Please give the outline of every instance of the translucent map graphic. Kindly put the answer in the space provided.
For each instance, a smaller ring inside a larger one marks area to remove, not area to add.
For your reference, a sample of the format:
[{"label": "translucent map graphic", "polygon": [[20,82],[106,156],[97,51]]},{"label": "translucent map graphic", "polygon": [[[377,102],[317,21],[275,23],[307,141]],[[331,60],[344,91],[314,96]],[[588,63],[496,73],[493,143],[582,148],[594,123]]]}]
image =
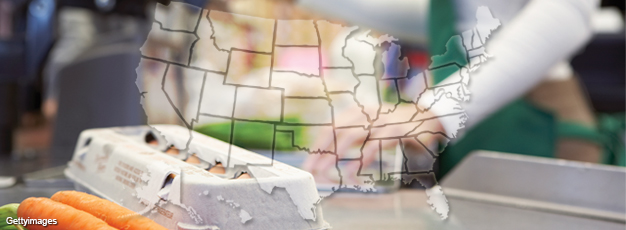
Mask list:
[{"label": "translucent map graphic", "polygon": [[[485,45],[490,35],[500,24],[485,6],[478,9],[476,27],[450,38],[447,44],[448,52],[434,55],[427,69],[417,73],[410,71],[409,58],[402,55],[400,41],[389,34],[379,35],[366,28],[342,25],[324,20],[277,20],[203,9],[182,3],[173,2],[168,6],[158,4],[151,30],[142,48],[137,83],[149,124],[168,123],[174,120],[193,131],[206,124],[218,124],[210,127],[219,129],[224,141],[234,144],[253,138],[255,146],[275,152],[286,149],[330,156],[335,167],[319,169],[338,178],[331,186],[331,192],[347,189],[365,192],[375,191],[377,182],[402,180],[405,184],[426,177],[433,179],[433,164],[447,143],[455,138],[468,118],[463,109],[462,102],[470,100],[470,75],[491,57],[485,51]],[[440,187],[436,186],[426,191],[431,207],[443,218],[447,218],[449,208]],[[458,82],[437,86],[432,83],[432,75],[438,71],[452,71]],[[363,140],[354,152],[337,152],[341,147],[337,140],[346,137]],[[378,151],[370,161],[381,165],[365,173],[363,149]],[[421,145],[428,153],[420,155],[405,154],[404,144],[409,142]],[[451,50],[458,50],[464,54],[464,63],[445,61]],[[428,130],[438,120],[459,125],[445,130]],[[436,145],[421,143],[418,136],[435,136],[444,141]],[[330,144],[305,140],[318,137],[332,137]],[[395,167],[383,167],[383,162],[399,162]],[[357,164],[358,168],[354,173],[344,168]],[[382,146],[399,146],[386,153]],[[253,218],[242,212],[242,220]]]}]

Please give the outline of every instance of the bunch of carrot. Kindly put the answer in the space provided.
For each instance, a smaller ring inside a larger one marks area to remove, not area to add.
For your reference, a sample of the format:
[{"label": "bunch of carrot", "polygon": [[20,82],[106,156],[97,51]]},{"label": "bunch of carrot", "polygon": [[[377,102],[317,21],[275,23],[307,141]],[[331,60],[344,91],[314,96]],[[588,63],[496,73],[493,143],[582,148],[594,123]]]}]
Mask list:
[{"label": "bunch of carrot", "polygon": [[153,221],[130,210],[107,200],[85,193],[74,191],[59,191],[50,198],[29,198],[23,201],[19,206],[17,210],[17,216],[26,219],[56,219],[58,224],[45,226],[39,225],[29,225],[25,226],[28,230],[49,229],[64,229],[68,230],[79,229],[113,230],[117,229],[130,230],[140,229],[153,230],[162,230],[166,229]]}]

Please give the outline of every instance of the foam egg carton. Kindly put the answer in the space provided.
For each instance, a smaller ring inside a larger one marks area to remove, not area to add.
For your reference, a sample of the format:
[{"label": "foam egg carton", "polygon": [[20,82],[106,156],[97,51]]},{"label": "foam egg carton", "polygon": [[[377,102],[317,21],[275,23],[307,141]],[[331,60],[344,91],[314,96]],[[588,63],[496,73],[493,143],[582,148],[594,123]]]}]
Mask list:
[{"label": "foam egg carton", "polygon": [[221,141],[175,125],[155,125],[147,126],[121,127],[85,130],[81,133],[73,156],[65,172],[66,176],[74,181],[77,189],[100,196],[146,216],[169,229],[327,229],[331,227],[323,220],[322,210],[319,206],[320,197],[317,192],[314,180],[310,173]]}]

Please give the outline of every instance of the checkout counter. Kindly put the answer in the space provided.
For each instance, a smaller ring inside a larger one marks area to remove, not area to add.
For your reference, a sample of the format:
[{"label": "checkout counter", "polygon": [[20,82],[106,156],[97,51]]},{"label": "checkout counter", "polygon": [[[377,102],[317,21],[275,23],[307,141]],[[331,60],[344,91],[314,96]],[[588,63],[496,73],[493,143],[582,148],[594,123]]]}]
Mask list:
[{"label": "checkout counter", "polygon": [[[472,154],[450,172],[440,183],[447,198],[450,209],[449,217],[444,221],[428,206],[426,192],[421,189],[401,189],[395,192],[378,194],[336,193],[324,199],[321,203],[325,220],[335,229],[534,229],[626,229],[626,168],[611,166],[493,152],[479,151]],[[64,166],[57,167],[22,175],[16,184],[8,188],[0,188],[0,204],[19,202],[29,197],[49,197],[58,191],[74,189],[74,185],[63,174]],[[7,167],[0,167],[2,175],[12,174]]]}]

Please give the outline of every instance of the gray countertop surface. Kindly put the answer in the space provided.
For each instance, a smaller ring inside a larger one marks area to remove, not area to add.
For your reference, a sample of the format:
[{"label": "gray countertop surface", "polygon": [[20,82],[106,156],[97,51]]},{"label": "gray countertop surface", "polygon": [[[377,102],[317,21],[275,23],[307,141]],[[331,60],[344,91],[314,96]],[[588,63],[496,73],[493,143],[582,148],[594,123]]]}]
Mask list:
[{"label": "gray countertop surface", "polygon": [[[450,209],[450,217],[444,221],[430,208],[425,191],[420,189],[401,189],[392,193],[371,194],[351,193],[335,193],[321,201],[322,210],[324,219],[335,229],[475,229],[626,229],[626,224],[618,222],[570,215],[566,213],[562,213],[538,210],[518,205],[505,205],[474,199],[468,199],[451,193],[447,198]],[[36,159],[15,161],[10,159],[0,159],[0,176],[18,176],[17,184],[7,188],[0,188],[0,204],[17,203],[29,197],[49,197],[57,191],[75,189],[68,181],[47,179],[33,182],[28,179],[34,175],[27,173],[64,164],[64,162],[41,158]],[[478,188],[467,188],[462,182],[475,177],[465,177],[470,171],[479,169],[484,167],[467,167],[473,164],[466,163],[466,168],[457,169],[464,175],[458,175],[442,182],[443,190],[445,195],[446,189],[453,190],[476,191],[484,193],[493,193],[483,188],[488,185]],[[588,173],[576,175],[581,170],[574,170],[570,172],[560,170],[558,175],[575,175],[574,178],[582,179],[586,175],[593,175]],[[516,163],[508,159],[510,166],[505,162],[498,162],[504,172],[514,167]],[[542,163],[543,170],[562,167],[561,163],[553,165]],[[486,162],[492,165],[493,156],[486,160],[478,159],[476,166]],[[508,179],[496,177],[515,177],[501,173],[492,179],[506,181]],[[518,174],[518,178],[510,178],[511,181],[522,181]],[[557,175],[556,171],[543,175]],[[538,189],[537,191],[546,191],[547,187]],[[520,197],[509,194],[498,194],[507,196]],[[488,179],[486,174],[479,178]],[[45,175],[51,173],[45,172],[37,175]],[[523,161],[524,165],[533,161]],[[533,186],[528,182],[523,186]],[[616,183],[626,183],[612,180]],[[523,169],[531,167],[525,165]],[[572,186],[562,184],[559,186]]]}]

